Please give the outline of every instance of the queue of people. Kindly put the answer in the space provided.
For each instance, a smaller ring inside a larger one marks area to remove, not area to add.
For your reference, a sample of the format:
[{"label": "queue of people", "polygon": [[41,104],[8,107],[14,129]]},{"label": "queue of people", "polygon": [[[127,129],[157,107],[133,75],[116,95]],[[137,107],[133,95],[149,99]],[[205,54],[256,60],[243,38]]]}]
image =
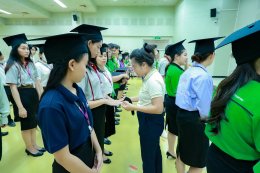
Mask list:
[{"label": "queue of people", "polygon": [[[113,152],[105,149],[105,144],[111,144],[108,138],[116,133],[116,125],[120,124],[120,107],[128,111],[136,111],[139,125],[140,151],[143,173],[163,173],[162,157],[176,159],[176,169],[178,173],[186,173],[185,165],[189,166],[188,173],[201,173],[206,166],[208,173],[226,172],[231,173],[256,173],[260,171],[260,114],[258,105],[260,74],[260,22],[259,20],[225,37],[219,45],[215,46],[214,41],[224,37],[202,38],[188,42],[195,43],[194,52],[191,56],[192,66],[188,66],[188,53],[183,44],[187,39],[165,46],[165,58],[158,58],[159,54],[156,46],[144,43],[142,47],[135,49],[130,53],[121,51],[119,45],[112,43],[107,44],[103,43],[102,31],[108,29],[103,27],[83,24],[73,29],[68,33],[28,40],[25,34],[20,34],[2,38],[11,49],[9,57],[1,72],[0,89],[1,100],[0,105],[0,127],[15,126],[15,121],[19,122],[26,155],[37,157],[44,155],[45,150],[54,155],[52,169],[53,173],[78,172],[101,172],[103,164],[110,164]],[[207,69],[213,62],[216,57],[214,51],[230,43],[237,66],[233,73],[222,81],[217,88],[216,92],[213,91],[213,80]],[[127,88],[130,70],[143,81],[137,96],[126,97],[124,92]],[[162,155],[160,144],[160,137],[165,127],[167,127],[168,151]],[[36,127],[40,128],[44,147],[38,145],[36,141]],[[12,103],[14,115],[14,122],[10,116],[10,103]],[[27,43],[43,40],[43,44]],[[0,149],[2,149],[2,134],[0,139]],[[38,49],[40,55],[35,54]]]}]

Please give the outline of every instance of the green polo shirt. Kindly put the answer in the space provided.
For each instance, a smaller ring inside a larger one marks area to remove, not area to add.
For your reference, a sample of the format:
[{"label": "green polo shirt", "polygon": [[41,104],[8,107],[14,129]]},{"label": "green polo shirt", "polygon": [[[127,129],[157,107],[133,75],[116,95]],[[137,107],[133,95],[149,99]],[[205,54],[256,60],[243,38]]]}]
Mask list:
[{"label": "green polo shirt", "polygon": [[[219,148],[224,152],[236,159],[253,161],[260,159],[260,106],[259,102],[260,98],[260,83],[256,81],[249,81],[246,85],[242,87],[233,95],[231,99],[227,105],[225,112],[228,121],[224,120],[220,121],[220,131],[217,135],[211,132],[210,131],[213,125],[207,124],[206,127],[205,132],[209,139]],[[255,171],[259,169],[260,161],[254,169]]]},{"label": "green polo shirt", "polygon": [[165,76],[165,80],[166,90],[168,95],[174,97],[176,96],[177,89],[180,77],[184,71],[180,66],[174,63],[170,64],[168,68]]}]

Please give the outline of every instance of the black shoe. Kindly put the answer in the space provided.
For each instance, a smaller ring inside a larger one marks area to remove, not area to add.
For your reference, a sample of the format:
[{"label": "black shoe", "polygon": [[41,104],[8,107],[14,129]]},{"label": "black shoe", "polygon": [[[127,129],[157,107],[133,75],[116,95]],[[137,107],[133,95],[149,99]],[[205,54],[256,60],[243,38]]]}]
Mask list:
[{"label": "black shoe", "polygon": [[39,151],[43,153],[47,151],[46,150],[45,148],[39,148],[41,149],[36,149]]},{"label": "black shoe", "polygon": [[8,135],[8,132],[1,132],[1,136],[4,136]]},{"label": "black shoe", "polygon": [[103,160],[103,163],[106,164],[110,164],[111,162],[112,161],[108,158],[105,160]]},{"label": "black shoe", "polygon": [[115,121],[120,121],[120,119],[119,118],[115,118]]},{"label": "black shoe", "polygon": [[114,154],[110,151],[106,152],[104,152],[104,155],[107,156],[112,156]]},{"label": "black shoe", "polygon": [[166,154],[168,160],[168,157],[173,157],[171,158],[176,159],[176,157],[172,155],[172,154],[167,151]]},{"label": "black shoe", "polygon": [[15,125],[17,124],[13,121],[9,121],[8,124],[8,126],[13,127],[17,126]]},{"label": "black shoe", "polygon": [[122,112],[122,109],[120,109],[116,108],[115,112]]},{"label": "black shoe", "polygon": [[119,125],[120,124],[119,121],[115,121],[115,125]]},{"label": "black shoe", "polygon": [[111,141],[109,139],[105,138],[104,139],[104,144],[109,145],[111,145]]},{"label": "black shoe", "polygon": [[120,114],[116,113],[115,114],[114,113],[115,117],[120,117]]},{"label": "black shoe", "polygon": [[27,155],[30,155],[34,157],[42,156],[44,154],[42,152],[38,151],[38,152],[34,154],[35,153],[32,153],[26,149],[25,148],[25,153],[26,151]]}]

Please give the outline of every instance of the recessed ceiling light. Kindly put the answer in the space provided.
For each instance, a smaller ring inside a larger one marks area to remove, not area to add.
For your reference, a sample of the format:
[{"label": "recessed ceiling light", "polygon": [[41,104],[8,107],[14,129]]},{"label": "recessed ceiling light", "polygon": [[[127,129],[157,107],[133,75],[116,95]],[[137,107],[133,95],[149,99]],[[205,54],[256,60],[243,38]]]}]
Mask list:
[{"label": "recessed ceiling light", "polygon": [[60,6],[63,8],[67,8],[67,7],[64,3],[59,0],[54,0],[54,2],[55,2]]},{"label": "recessed ceiling light", "polygon": [[0,9],[0,12],[4,13],[9,15],[13,13],[8,12],[4,10]]}]

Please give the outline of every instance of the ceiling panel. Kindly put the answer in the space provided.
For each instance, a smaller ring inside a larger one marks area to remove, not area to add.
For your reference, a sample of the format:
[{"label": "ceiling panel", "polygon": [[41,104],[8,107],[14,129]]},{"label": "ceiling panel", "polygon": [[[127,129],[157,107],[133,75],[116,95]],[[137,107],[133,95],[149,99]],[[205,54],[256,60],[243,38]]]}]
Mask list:
[{"label": "ceiling panel", "polygon": [[61,0],[68,8],[63,8],[58,5],[52,0],[0,0],[0,9],[13,13],[10,15],[4,14],[0,12],[0,18],[50,18],[53,13],[76,12],[82,12],[86,13],[91,12],[97,12],[98,7],[100,6],[104,7],[109,6],[109,7],[114,6],[174,6],[179,0]]},{"label": "ceiling panel", "polygon": [[99,6],[173,6],[180,0],[93,0],[96,5]]}]

